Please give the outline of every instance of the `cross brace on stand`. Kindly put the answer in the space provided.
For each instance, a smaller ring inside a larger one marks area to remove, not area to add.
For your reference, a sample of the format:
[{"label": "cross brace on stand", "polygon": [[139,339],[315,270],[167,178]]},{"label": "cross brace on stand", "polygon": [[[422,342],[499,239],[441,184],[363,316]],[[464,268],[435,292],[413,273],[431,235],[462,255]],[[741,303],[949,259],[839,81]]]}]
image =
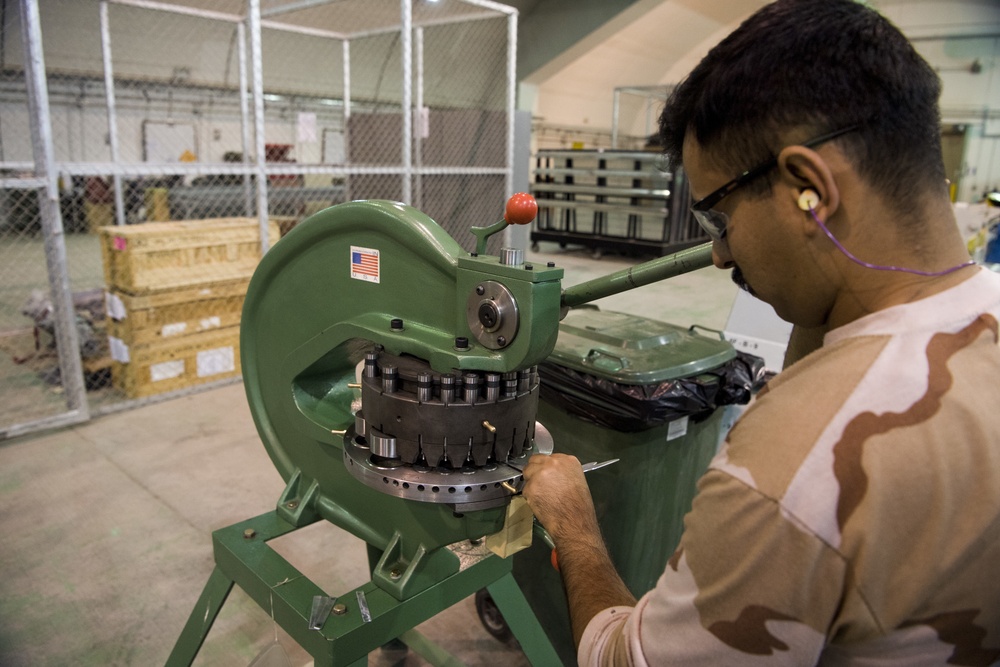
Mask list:
[{"label": "cross brace on stand", "polygon": [[[269,546],[266,542],[298,529],[273,511],[213,532],[213,545],[216,565],[166,663],[167,667],[178,667],[191,665],[234,584],[239,585],[262,609],[271,611],[275,622],[312,656],[317,667],[360,667],[367,664],[367,654],[394,639],[400,640],[433,664],[460,665],[456,659],[415,631],[414,627],[483,588],[487,589],[531,663],[535,665],[558,665],[560,660],[512,576],[512,560],[500,558],[488,552],[476,552],[460,570],[407,599],[398,600],[371,581],[339,598],[348,601],[348,611],[342,615],[331,614],[320,630],[309,630],[308,625],[314,595],[328,595]],[[363,591],[371,614],[371,622],[365,622],[354,603],[357,591]]]}]

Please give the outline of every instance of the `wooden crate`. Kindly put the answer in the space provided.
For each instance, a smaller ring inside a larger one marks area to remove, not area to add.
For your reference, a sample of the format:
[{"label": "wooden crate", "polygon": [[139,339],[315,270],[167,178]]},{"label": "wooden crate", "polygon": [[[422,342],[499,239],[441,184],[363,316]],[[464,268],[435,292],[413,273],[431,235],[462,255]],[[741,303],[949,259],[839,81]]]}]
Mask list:
[{"label": "wooden crate", "polygon": [[[260,259],[259,222],[252,218],[218,218],[201,220],[144,223],[140,225],[102,227],[100,233],[106,285],[110,288],[133,294],[195,286],[208,282],[250,278]],[[279,225],[273,220],[269,222],[269,244],[274,245],[280,238]]]},{"label": "wooden crate", "polygon": [[117,338],[109,337],[112,360],[112,385],[126,394],[130,398],[138,398],[191,387],[213,381],[236,376],[240,374],[239,327],[235,326],[174,338],[168,338],[152,344],[130,346]]},{"label": "wooden crate", "polygon": [[198,286],[133,295],[117,290],[109,290],[106,294],[108,334],[130,346],[137,345],[146,345],[170,338],[188,336],[214,329],[238,326],[248,283],[247,278],[238,280],[208,283]]}]

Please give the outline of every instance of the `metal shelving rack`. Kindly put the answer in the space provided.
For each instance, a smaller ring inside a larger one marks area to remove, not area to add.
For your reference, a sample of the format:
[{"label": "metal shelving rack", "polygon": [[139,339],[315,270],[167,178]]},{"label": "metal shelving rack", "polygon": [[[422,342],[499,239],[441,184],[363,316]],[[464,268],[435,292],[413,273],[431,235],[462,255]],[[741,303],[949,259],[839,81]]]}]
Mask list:
[{"label": "metal shelving rack", "polygon": [[558,242],[561,246],[582,245],[593,250],[597,258],[605,252],[639,255],[665,255],[709,240],[691,216],[686,205],[688,194],[684,173],[662,171],[658,166],[660,155],[654,152],[607,150],[541,150],[534,157],[534,180],[532,191],[538,201],[539,214],[530,238],[534,248],[542,241]]}]

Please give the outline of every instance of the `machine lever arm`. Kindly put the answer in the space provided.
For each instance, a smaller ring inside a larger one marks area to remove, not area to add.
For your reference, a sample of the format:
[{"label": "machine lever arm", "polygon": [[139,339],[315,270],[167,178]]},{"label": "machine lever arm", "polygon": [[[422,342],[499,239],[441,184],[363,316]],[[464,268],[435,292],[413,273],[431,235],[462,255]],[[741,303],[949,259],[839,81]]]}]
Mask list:
[{"label": "machine lever arm", "polygon": [[533,196],[527,193],[519,192],[511,196],[506,203],[504,215],[501,220],[486,227],[473,227],[470,231],[477,238],[476,253],[481,256],[486,253],[487,240],[491,236],[503,230],[510,224],[521,225],[529,224],[536,217],[538,209],[537,203]]},{"label": "machine lever arm", "polygon": [[709,242],[659,258],[565,289],[562,294],[561,305],[564,311],[604,297],[616,294],[709,266],[712,262],[712,244]]}]

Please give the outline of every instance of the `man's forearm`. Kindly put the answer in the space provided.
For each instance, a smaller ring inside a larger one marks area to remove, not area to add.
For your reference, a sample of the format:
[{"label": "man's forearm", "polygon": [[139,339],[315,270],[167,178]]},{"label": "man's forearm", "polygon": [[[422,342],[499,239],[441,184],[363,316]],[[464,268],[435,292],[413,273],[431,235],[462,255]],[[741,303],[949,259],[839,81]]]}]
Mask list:
[{"label": "man's forearm", "polygon": [[574,639],[574,645],[578,647],[586,626],[600,611],[615,606],[635,606],[636,600],[619,576],[599,535],[593,536],[575,536],[556,542],[558,562],[566,590]]}]

